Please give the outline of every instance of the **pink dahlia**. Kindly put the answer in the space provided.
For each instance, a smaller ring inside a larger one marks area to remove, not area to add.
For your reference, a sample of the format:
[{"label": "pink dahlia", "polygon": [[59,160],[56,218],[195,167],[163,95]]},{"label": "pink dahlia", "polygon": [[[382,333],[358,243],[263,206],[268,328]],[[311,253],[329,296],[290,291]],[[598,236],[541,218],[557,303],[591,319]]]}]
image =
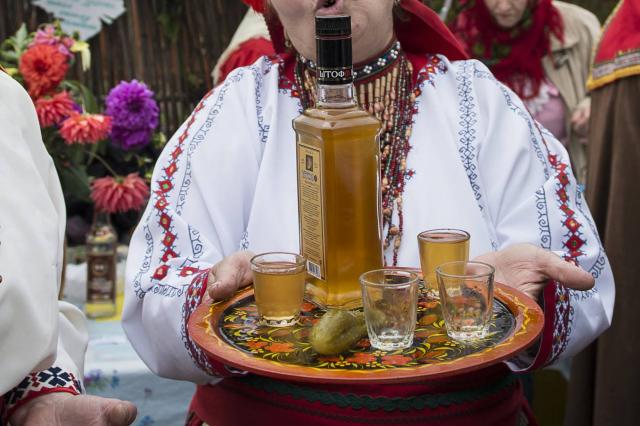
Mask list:
[{"label": "pink dahlia", "polygon": [[44,45],[35,45],[27,49],[20,58],[19,70],[27,85],[29,93],[34,99],[39,97],[52,91],[63,81],[68,69],[68,61],[66,56],[58,51],[56,47],[42,44]]},{"label": "pink dahlia", "polygon": [[65,119],[74,113],[75,104],[68,92],[63,91],[51,97],[42,97],[36,100],[35,103],[36,110],[40,124],[42,128],[48,127],[60,124]]},{"label": "pink dahlia", "polygon": [[96,179],[91,183],[91,197],[95,203],[97,209],[110,213],[124,212],[131,210],[140,210],[144,205],[149,194],[149,188],[143,179],[136,173],[128,174],[125,178],[119,177],[114,178],[110,176]]},{"label": "pink dahlia", "polygon": [[50,24],[48,24],[36,31],[33,41],[30,43],[29,47],[37,45],[50,45],[55,47],[59,52],[63,54],[69,59],[73,58],[73,53],[71,52],[71,48],[75,42],[73,38],[57,33],[55,26]]},{"label": "pink dahlia", "polygon": [[96,143],[107,138],[111,130],[111,117],[99,114],[83,114],[75,113],[61,123],[60,134],[67,144],[72,144],[76,143],[83,144],[91,144]]}]

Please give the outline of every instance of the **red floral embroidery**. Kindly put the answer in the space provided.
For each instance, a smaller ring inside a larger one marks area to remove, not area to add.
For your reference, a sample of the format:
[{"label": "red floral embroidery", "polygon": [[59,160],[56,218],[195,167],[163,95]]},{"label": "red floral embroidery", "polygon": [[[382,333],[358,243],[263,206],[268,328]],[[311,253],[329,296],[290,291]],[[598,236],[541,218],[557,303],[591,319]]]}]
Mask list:
[{"label": "red floral embroidery", "polygon": [[[197,113],[204,108],[204,102],[214,93],[211,91],[202,98],[189,119],[185,128],[178,138],[178,143],[174,148],[170,155],[170,163],[162,169],[165,175],[155,182],[154,189],[156,200],[154,207],[158,210],[159,224],[164,231],[161,241],[164,247],[162,252],[161,261],[164,264],[170,260],[180,255],[175,249],[174,244],[177,237],[171,232],[173,219],[168,211],[169,204],[167,200],[167,195],[174,187],[171,179],[178,170],[178,162],[181,155],[184,151],[183,146],[189,135],[189,131],[196,120]],[[164,265],[160,265],[156,270],[153,276],[154,279],[161,280],[166,277],[168,270],[168,266]],[[191,275],[198,271],[191,268],[184,269],[180,271],[180,276],[186,276]]]},{"label": "red floral embroidery", "polygon": [[350,362],[358,364],[366,364],[370,363],[375,362],[377,361],[377,357],[374,355],[370,353],[358,352],[351,356],[344,361],[349,362]]},{"label": "red floral embroidery", "polygon": [[381,361],[383,365],[403,365],[413,360],[411,358],[403,355],[386,355],[381,358]]},{"label": "red floral embroidery", "polygon": [[581,249],[585,242],[581,235],[580,229],[582,226],[575,218],[575,211],[569,207],[569,198],[567,194],[567,188],[570,182],[569,176],[567,172],[568,165],[559,160],[557,155],[549,154],[548,158],[556,173],[556,178],[558,185],[556,193],[560,202],[559,208],[566,216],[564,224],[568,231],[567,238],[564,243],[565,248],[569,251],[566,259],[575,263],[579,257],[584,254]]},{"label": "red floral embroidery", "polygon": [[[10,417],[17,408],[31,400],[39,396],[50,393],[65,392],[77,395],[82,393],[82,386],[80,382],[72,373],[68,372],[56,366],[50,368],[36,373],[32,373],[25,377],[16,387],[11,390],[4,396],[0,395],[0,400],[3,399],[6,405],[6,416]],[[0,415],[0,421],[2,420]]]},{"label": "red floral embroidery", "polygon": [[262,348],[268,344],[268,342],[260,341],[251,341],[247,342],[247,344],[248,347],[253,350],[261,349]]},{"label": "red floral embroidery", "polygon": [[279,353],[285,353],[294,352],[295,350],[292,345],[291,343],[278,343],[274,342],[267,346],[266,349],[272,352]]}]

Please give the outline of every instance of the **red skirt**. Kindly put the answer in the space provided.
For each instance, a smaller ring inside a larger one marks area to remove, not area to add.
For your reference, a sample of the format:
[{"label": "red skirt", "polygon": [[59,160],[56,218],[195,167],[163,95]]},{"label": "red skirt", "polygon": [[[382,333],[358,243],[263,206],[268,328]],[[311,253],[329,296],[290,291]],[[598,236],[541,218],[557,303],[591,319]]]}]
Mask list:
[{"label": "red skirt", "polygon": [[359,425],[382,424],[386,425],[463,426],[474,425],[497,426],[536,425],[524,396],[520,382],[503,364],[491,368],[453,378],[407,384],[385,385],[330,385],[287,382],[251,375],[224,379],[215,386],[198,386],[190,407],[187,426],[211,425],[216,426],[276,425],[282,426],[295,425],[334,426],[348,424]]}]

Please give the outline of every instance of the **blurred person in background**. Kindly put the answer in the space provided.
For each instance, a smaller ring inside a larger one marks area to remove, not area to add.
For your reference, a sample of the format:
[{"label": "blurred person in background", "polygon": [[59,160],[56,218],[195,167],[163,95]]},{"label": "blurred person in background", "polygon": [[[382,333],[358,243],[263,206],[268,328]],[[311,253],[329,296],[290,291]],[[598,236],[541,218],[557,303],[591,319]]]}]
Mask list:
[{"label": "blurred person in background", "polygon": [[640,122],[637,109],[640,98],[640,0],[622,0],[608,19],[596,52],[588,84],[592,100],[592,113],[589,133],[588,172],[586,195],[616,278],[616,306],[611,327],[599,340],[573,359],[566,426],[614,425],[621,426],[638,424],[637,408],[640,401],[640,369],[636,366],[640,347],[640,311],[637,305],[637,289],[640,282],[640,250],[637,245],[640,240],[640,192],[637,187],[640,180]]},{"label": "blurred person in background", "polygon": [[43,143],[34,105],[25,90],[0,68],[0,367],[0,426],[8,422],[13,426],[122,426],[131,424],[136,417],[136,409],[132,404],[116,400],[83,395],[82,383],[84,360],[88,337],[85,317],[79,309],[68,303],[58,301],[63,263],[64,230],[66,214],[64,200],[57,173]]},{"label": "blurred person in background", "polygon": [[464,43],[470,55],[484,62],[496,77],[517,93],[535,119],[545,127],[567,147],[575,175],[580,183],[584,183],[586,176],[586,151],[587,135],[590,112],[590,100],[586,90],[591,55],[598,37],[600,26],[598,19],[590,12],[578,6],[560,1],[542,0],[459,0],[460,13],[450,26],[453,32]]},{"label": "blurred person in background", "polygon": [[253,64],[259,57],[274,55],[275,51],[264,19],[260,14],[249,8],[245,16],[236,30],[229,44],[219,57],[212,73],[214,85],[222,83],[230,72],[237,68]]}]

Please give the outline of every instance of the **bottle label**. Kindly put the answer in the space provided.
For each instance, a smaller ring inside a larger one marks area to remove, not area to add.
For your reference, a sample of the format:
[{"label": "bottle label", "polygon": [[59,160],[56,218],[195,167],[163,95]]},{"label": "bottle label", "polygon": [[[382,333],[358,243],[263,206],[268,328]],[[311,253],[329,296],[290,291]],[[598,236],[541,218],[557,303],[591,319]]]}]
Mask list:
[{"label": "bottle label", "polygon": [[317,72],[318,84],[333,85],[348,84],[353,82],[353,72],[352,67],[343,67],[341,68],[318,68]]},{"label": "bottle label", "polygon": [[301,235],[301,253],[307,260],[307,270],[309,274],[319,279],[325,279],[325,262],[324,229],[323,223],[324,213],[322,191],[323,184],[322,179],[322,162],[321,151],[314,147],[298,143],[298,170],[299,200]]},{"label": "bottle label", "polygon": [[115,281],[116,277],[115,264],[115,254],[89,254],[87,260],[88,273],[87,280],[87,300],[89,303],[96,302],[106,302],[115,301],[115,295],[116,289]]}]

